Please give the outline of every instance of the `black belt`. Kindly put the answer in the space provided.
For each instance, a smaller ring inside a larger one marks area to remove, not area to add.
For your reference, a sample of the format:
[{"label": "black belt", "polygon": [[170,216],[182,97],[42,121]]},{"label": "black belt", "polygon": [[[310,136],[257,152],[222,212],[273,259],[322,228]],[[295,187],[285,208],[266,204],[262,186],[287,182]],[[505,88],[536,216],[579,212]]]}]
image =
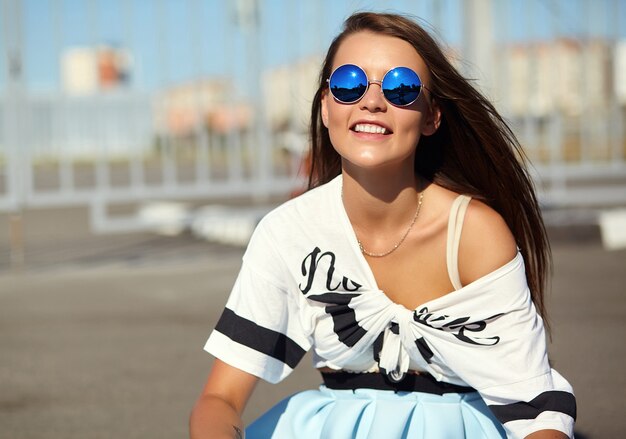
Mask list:
[{"label": "black belt", "polygon": [[387,390],[413,392],[421,392],[442,395],[446,393],[466,393],[475,392],[474,388],[438,381],[431,375],[426,373],[416,374],[408,373],[401,382],[394,382],[388,379],[386,375],[381,373],[358,373],[339,371],[337,372],[321,372],[325,387],[330,389],[341,390],[352,390],[362,388],[381,390]]}]

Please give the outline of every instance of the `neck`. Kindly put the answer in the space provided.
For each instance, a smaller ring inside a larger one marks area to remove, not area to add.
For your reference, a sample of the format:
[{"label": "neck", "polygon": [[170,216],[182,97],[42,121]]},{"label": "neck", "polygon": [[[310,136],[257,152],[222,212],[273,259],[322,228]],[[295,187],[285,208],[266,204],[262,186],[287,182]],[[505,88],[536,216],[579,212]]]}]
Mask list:
[{"label": "neck", "polygon": [[396,170],[392,172],[354,172],[344,166],[343,173],[343,203],[349,218],[356,230],[368,233],[375,231],[383,236],[396,234],[398,229],[404,227],[414,214],[418,200],[418,193],[424,190],[427,183],[412,171],[403,173]]}]

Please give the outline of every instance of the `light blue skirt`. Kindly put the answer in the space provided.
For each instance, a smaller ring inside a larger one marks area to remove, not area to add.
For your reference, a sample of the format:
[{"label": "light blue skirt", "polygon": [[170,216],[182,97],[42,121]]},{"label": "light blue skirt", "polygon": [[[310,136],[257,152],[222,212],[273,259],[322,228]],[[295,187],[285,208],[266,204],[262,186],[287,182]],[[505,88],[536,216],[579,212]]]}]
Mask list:
[{"label": "light blue skirt", "polygon": [[448,393],[441,395],[418,392],[396,392],[388,390],[358,389],[354,390],[333,390],[322,385],[319,389],[301,392],[283,400],[254,422],[246,430],[246,439],[420,439],[507,438],[504,430],[485,404],[477,392],[465,393]]}]

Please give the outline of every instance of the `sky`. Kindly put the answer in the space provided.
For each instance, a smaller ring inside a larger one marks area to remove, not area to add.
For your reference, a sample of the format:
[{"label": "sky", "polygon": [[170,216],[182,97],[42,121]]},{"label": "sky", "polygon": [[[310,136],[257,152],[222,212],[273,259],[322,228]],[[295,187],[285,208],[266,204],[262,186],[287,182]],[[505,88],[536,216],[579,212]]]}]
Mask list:
[{"label": "sky", "polygon": [[[0,0],[0,46],[3,52],[0,58],[0,92],[6,83],[6,46],[14,47],[15,35],[21,35],[24,82],[29,90],[54,91],[60,88],[59,57],[65,48],[108,44],[128,48],[133,55],[132,88],[139,90],[153,91],[169,84],[181,82],[200,76],[214,77],[235,75],[243,81],[247,78],[247,60],[256,58],[256,65],[261,69],[288,63],[302,57],[323,54],[333,36],[339,32],[343,20],[354,10],[387,10],[409,13],[425,20],[437,29],[437,33],[446,44],[455,47],[463,47],[463,8],[470,4],[467,0],[259,0],[258,33],[248,33],[236,22],[236,4],[243,0]],[[591,36],[626,38],[626,0],[492,0],[496,38],[500,41],[526,41],[547,39],[562,36],[582,39]]]}]

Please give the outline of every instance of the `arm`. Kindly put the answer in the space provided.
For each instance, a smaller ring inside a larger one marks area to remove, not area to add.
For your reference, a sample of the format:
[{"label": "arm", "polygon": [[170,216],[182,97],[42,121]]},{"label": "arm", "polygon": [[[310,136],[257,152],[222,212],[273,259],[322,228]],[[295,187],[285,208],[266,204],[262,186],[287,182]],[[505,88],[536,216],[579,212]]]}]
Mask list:
[{"label": "arm", "polygon": [[527,436],[526,435],[526,439],[568,439],[567,435],[557,430],[541,430],[533,433]]},{"label": "arm", "polygon": [[241,414],[258,381],[257,377],[242,371],[216,359],[210,372],[203,390],[192,411],[190,418],[190,439],[233,439],[237,437],[235,427],[243,431],[243,425],[241,419]]}]

